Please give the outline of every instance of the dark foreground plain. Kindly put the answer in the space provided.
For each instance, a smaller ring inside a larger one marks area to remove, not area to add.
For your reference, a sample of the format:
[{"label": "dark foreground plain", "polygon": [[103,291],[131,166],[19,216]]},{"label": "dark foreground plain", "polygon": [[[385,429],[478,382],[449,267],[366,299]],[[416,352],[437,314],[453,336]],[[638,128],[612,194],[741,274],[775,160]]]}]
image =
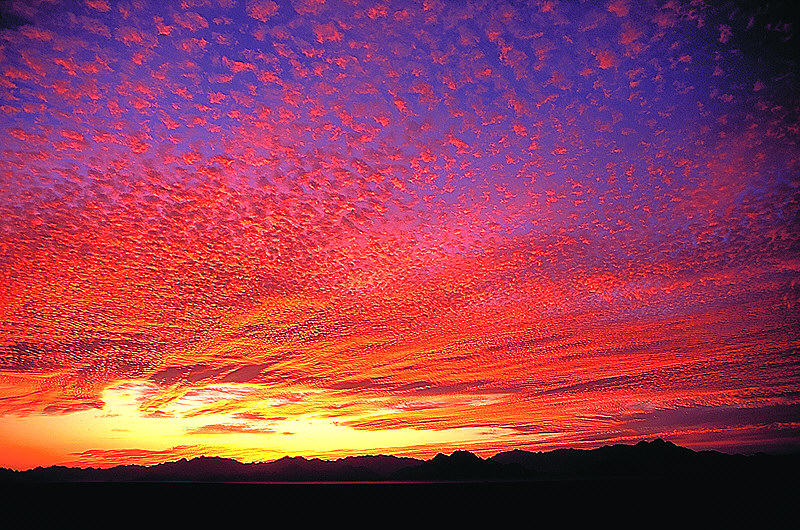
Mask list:
[{"label": "dark foreground plain", "polygon": [[289,457],[264,464],[243,464],[229,459],[201,458],[150,466],[120,466],[107,470],[49,467],[20,472],[2,470],[0,510],[20,528],[74,526],[92,527],[136,524],[159,527],[196,523],[203,527],[253,525],[261,527],[294,525],[421,526],[482,523],[520,525],[531,528],[554,524],[570,527],[602,524],[617,527],[725,527],[798,528],[797,500],[800,496],[800,455],[728,455],[710,451],[697,452],[660,440],[629,445],[608,446],[592,450],[565,449],[543,453],[509,451],[485,460],[463,450],[425,460],[390,457],[354,457],[332,461]]},{"label": "dark foreground plain", "polygon": [[704,527],[798,528],[797,500],[800,494],[797,482],[754,483],[747,481],[626,478],[622,479],[584,479],[496,482],[269,483],[49,483],[7,484],[0,504],[7,519],[17,521],[13,528],[96,527],[144,525],[157,528],[188,525],[236,527],[317,526],[403,526],[426,527],[456,524],[498,524],[537,528],[557,524],[561,527],[612,526],[617,528]]}]

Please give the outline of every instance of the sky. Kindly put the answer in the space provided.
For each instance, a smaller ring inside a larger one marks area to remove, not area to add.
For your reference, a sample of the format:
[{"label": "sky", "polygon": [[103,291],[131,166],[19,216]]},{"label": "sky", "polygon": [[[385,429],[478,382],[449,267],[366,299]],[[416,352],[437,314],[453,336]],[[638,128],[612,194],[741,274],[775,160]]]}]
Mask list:
[{"label": "sky", "polygon": [[0,464],[17,470],[54,464],[101,467],[152,463],[209,455],[264,462],[288,455],[330,459],[362,454],[429,456],[462,448],[484,456],[511,449],[588,448],[660,437],[688,447],[736,453],[800,451],[800,129],[795,17],[787,2],[588,1],[134,0],[9,0],[0,5]]}]

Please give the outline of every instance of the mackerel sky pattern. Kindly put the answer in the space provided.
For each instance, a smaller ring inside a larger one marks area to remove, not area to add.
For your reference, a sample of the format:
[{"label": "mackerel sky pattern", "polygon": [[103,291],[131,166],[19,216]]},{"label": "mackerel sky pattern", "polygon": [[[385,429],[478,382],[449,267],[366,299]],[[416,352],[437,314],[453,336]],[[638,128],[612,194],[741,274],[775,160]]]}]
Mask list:
[{"label": "mackerel sky pattern", "polygon": [[731,451],[796,450],[800,447],[800,245],[800,168],[796,25],[788,2],[580,1],[284,1],[184,0],[180,2],[13,0],[0,5],[0,444],[8,450],[0,465],[21,467],[55,462],[103,465],[210,453],[258,461],[288,454],[340,456],[361,453],[430,454],[459,447],[489,453],[512,448],[584,447],[660,436],[693,447]]}]

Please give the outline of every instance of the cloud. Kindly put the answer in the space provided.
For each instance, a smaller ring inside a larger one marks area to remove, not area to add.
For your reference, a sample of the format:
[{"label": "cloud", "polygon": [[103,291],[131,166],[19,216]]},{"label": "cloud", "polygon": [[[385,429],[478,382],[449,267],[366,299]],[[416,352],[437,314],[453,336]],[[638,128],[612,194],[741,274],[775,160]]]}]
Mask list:
[{"label": "cloud", "polygon": [[102,409],[104,404],[102,401],[92,401],[92,402],[57,404],[47,406],[42,410],[46,414],[67,414],[94,409]]},{"label": "cloud", "polygon": [[608,7],[608,11],[613,13],[619,17],[626,17],[629,13],[629,6],[627,2],[623,0],[614,0],[609,3]]},{"label": "cloud", "polygon": [[332,23],[319,24],[314,27],[314,33],[316,38],[319,43],[332,42],[337,42],[342,41],[343,35],[337,28],[335,24],[331,22]]},{"label": "cloud", "polygon": [[225,423],[221,424],[211,424],[186,431],[188,435],[203,435],[226,434],[264,434],[277,432],[273,429],[232,423]]},{"label": "cloud", "polygon": [[244,366],[226,374],[221,380],[221,382],[246,382],[257,378],[263,369],[269,365],[254,365],[252,366]]},{"label": "cloud", "polygon": [[753,425],[762,425],[785,424],[791,423],[797,416],[800,405],[792,404],[781,404],[772,406],[741,407],[733,406],[715,406],[681,407],[669,409],[662,409],[639,413],[632,416],[626,421],[632,427],[643,432],[651,432],[657,430],[682,429],[703,427],[725,429]]},{"label": "cloud", "polygon": [[70,454],[76,459],[65,464],[83,466],[89,464],[98,467],[111,467],[115,465],[125,464],[150,465],[167,461],[173,461],[183,458],[191,458],[202,454],[203,446],[191,445],[179,445],[167,449],[159,450],[137,449],[91,449]]},{"label": "cloud", "polygon": [[279,5],[271,0],[256,1],[248,0],[247,5],[247,14],[251,17],[265,23],[277,13],[279,9]]}]

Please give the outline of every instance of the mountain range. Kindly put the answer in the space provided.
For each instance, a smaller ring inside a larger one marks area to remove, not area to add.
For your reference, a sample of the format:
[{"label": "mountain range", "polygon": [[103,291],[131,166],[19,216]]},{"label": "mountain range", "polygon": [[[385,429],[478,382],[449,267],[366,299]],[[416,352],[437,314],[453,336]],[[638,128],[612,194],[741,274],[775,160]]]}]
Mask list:
[{"label": "mountain range", "polygon": [[232,459],[216,457],[200,457],[189,460],[183,459],[151,466],[123,465],[105,469],[53,466],[21,471],[0,469],[0,483],[132,482],[267,483],[301,482],[306,483],[329,482],[469,482],[492,481],[500,482],[643,478],[675,478],[755,480],[795,480],[800,474],[800,455],[769,455],[761,453],[750,456],[726,454],[714,451],[694,451],[660,439],[648,442],[642,441],[633,445],[612,445],[589,450],[561,449],[545,452],[514,450],[500,453],[485,459],[467,451],[456,451],[449,455],[439,454],[429,460],[392,456],[356,456],[330,461],[289,456],[267,463],[242,463]]}]

